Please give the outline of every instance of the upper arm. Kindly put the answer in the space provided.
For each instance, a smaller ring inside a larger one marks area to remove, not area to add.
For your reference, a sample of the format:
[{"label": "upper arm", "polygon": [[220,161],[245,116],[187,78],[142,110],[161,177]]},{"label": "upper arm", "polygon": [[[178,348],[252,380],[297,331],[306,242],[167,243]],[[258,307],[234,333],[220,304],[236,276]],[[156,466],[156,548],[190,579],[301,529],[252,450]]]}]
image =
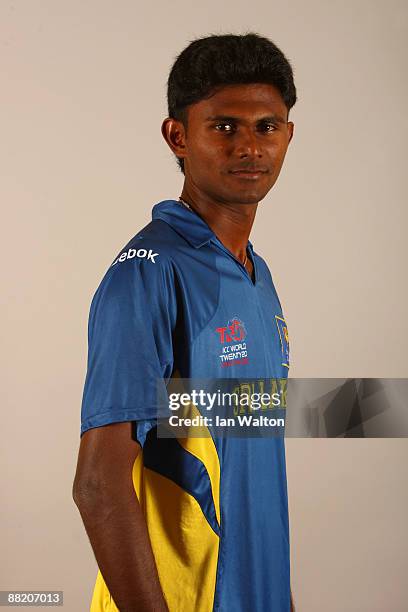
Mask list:
[{"label": "upper arm", "polygon": [[132,422],[116,423],[90,429],[82,435],[79,449],[77,467],[73,488],[74,497],[86,496],[99,491],[110,489],[124,481],[131,483],[133,465],[138,455],[141,451],[141,447],[132,436]]}]

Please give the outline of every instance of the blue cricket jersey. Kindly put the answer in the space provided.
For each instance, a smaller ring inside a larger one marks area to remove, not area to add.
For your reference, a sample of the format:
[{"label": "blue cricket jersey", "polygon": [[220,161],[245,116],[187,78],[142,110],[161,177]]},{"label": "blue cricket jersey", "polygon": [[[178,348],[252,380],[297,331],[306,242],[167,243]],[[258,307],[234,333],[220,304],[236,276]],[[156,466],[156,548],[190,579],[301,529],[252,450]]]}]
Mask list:
[{"label": "blue cricket jersey", "polygon": [[[90,428],[117,422],[132,421],[136,438],[142,447],[133,467],[133,483],[146,520],[162,588],[170,612],[290,612],[290,566],[288,509],[284,437],[250,438],[216,437],[159,439],[156,430],[157,379],[161,379],[164,386],[172,377],[212,379],[223,378],[286,378],[289,365],[289,348],[286,324],[269,269],[248,240],[248,254],[254,266],[254,281],[239,261],[220,241],[201,217],[174,200],[167,200],[153,206],[152,221],[129,242],[108,269],[92,300],[88,330],[88,364],[82,404],[81,435]],[[99,570],[90,607],[92,612],[118,611]]]}]

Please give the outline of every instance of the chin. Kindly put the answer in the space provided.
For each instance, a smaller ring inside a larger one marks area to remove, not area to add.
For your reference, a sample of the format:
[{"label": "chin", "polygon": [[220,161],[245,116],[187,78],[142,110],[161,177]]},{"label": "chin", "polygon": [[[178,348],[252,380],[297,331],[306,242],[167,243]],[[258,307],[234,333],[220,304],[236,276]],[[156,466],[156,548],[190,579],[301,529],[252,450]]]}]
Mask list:
[{"label": "chin", "polygon": [[234,194],[230,194],[230,199],[237,203],[242,204],[255,204],[261,201],[267,194],[264,190],[260,191],[247,191],[243,190]]},{"label": "chin", "polygon": [[228,200],[239,204],[255,204],[263,200],[272,188],[275,182],[274,180],[272,183],[268,182],[268,184],[265,183],[242,185],[238,189],[235,184],[229,191],[228,196]]}]

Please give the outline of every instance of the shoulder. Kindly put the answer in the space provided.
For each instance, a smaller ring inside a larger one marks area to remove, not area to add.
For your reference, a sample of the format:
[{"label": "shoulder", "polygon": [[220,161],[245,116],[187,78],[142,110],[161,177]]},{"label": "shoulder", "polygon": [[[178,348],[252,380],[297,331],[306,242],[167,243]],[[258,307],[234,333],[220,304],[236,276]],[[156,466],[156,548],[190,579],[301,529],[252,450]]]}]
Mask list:
[{"label": "shoulder", "polygon": [[168,224],[159,219],[154,219],[134,236],[131,239],[121,250],[114,260],[111,266],[133,259],[140,262],[144,261],[152,265],[162,266],[168,264],[174,250],[177,245],[177,235]]},{"label": "shoulder", "polygon": [[[124,267],[118,265],[131,261],[148,269],[157,267],[161,268],[169,265],[174,247],[174,233],[169,225],[158,219],[152,221],[137,233],[121,250],[117,255],[110,266],[109,270],[116,266],[119,268]],[[142,265],[147,263],[147,266]]]},{"label": "shoulder", "polygon": [[136,234],[131,239],[116,255],[102,278],[95,292],[92,303],[103,297],[116,296],[129,296],[143,292],[149,294],[153,292],[163,296],[170,291],[174,285],[172,258],[172,242],[174,238],[170,227],[159,220],[153,220]]}]

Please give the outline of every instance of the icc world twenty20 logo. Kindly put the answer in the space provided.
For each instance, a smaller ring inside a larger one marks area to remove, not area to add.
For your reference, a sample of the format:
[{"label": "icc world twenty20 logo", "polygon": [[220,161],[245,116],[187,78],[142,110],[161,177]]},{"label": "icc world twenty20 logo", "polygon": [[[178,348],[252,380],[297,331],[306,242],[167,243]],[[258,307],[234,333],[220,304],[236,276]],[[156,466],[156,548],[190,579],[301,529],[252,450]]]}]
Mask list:
[{"label": "icc world twenty20 logo", "polygon": [[221,352],[218,356],[222,367],[248,363],[248,354],[245,340],[247,333],[244,323],[237,317],[235,315],[227,324],[225,327],[219,327],[214,330],[218,333],[221,346]]},{"label": "icc world twenty20 logo", "polygon": [[245,328],[244,323],[237,318],[233,318],[233,319],[229,321],[226,327],[220,327],[216,328],[216,332],[218,332],[220,341],[222,344],[226,343],[243,341],[246,336],[246,332]]}]

